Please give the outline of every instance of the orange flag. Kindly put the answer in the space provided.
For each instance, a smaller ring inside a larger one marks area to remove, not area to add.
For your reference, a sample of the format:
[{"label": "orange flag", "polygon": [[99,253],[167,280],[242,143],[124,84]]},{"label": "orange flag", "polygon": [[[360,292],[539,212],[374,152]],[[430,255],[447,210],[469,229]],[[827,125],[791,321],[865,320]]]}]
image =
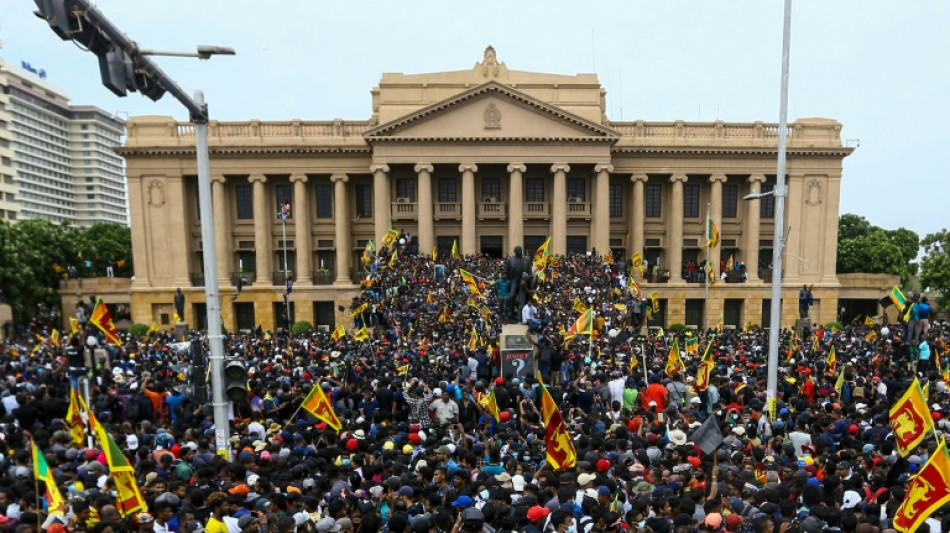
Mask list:
[{"label": "orange flag", "polygon": [[938,509],[950,500],[950,461],[945,440],[941,439],[940,445],[913,479],[902,504],[898,509],[893,520],[894,528],[903,533],[907,533],[917,530],[922,523]]},{"label": "orange flag", "polygon": [[98,299],[95,307],[89,320],[89,322],[101,330],[105,337],[107,344],[117,346],[121,346],[122,344],[110,314],[102,300]]},{"label": "orange flag", "polygon": [[934,422],[919,382],[916,378],[904,394],[890,409],[890,425],[895,437],[898,453],[905,458],[925,438],[927,433],[933,430]]},{"label": "orange flag", "polygon": [[342,424],[334,411],[330,402],[319,383],[315,383],[310,393],[303,402],[302,407],[304,409],[320,420],[326,423],[335,430],[338,431],[342,428]]}]

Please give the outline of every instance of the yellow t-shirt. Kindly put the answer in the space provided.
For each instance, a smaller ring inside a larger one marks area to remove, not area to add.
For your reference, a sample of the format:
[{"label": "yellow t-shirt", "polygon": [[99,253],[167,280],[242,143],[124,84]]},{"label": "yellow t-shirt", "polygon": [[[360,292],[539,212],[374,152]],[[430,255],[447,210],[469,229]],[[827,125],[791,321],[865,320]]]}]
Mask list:
[{"label": "yellow t-shirt", "polygon": [[210,516],[205,527],[205,533],[229,533],[229,529],[224,522],[217,519],[213,516]]}]

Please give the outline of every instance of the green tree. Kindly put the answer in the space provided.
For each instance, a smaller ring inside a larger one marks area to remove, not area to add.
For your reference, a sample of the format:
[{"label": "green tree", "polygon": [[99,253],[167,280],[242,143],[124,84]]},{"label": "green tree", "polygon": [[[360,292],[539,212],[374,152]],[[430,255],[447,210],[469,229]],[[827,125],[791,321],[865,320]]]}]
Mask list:
[{"label": "green tree", "polygon": [[905,228],[894,230],[887,230],[873,225],[863,217],[852,214],[845,214],[839,218],[837,269],[838,273],[883,273],[901,276],[902,283],[908,283],[917,273],[918,265],[914,262],[918,254],[920,244],[918,234]]},{"label": "green tree", "polygon": [[925,290],[936,292],[939,296],[938,304],[945,308],[950,306],[950,231],[944,229],[936,233],[927,235],[922,241],[924,252],[921,262],[920,283]]}]

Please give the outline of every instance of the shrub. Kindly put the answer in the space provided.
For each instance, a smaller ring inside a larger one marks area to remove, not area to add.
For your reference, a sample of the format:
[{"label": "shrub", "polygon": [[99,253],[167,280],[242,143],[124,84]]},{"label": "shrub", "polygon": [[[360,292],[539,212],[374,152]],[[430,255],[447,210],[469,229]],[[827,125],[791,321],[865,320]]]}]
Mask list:
[{"label": "shrub", "polygon": [[130,325],[128,329],[129,334],[134,338],[143,337],[147,335],[149,329],[148,325],[137,323],[133,323],[135,324]]},{"label": "shrub", "polygon": [[833,329],[837,331],[840,331],[844,329],[841,323],[837,321],[831,321],[826,324],[826,328],[829,329]]},{"label": "shrub", "polygon": [[686,330],[686,326],[684,324],[680,323],[674,323],[676,324],[671,324],[668,329],[672,332],[677,333],[678,333],[682,332]]},{"label": "shrub", "polygon": [[296,335],[305,334],[311,333],[314,329],[313,325],[307,321],[298,321],[293,324],[292,329],[292,333]]}]

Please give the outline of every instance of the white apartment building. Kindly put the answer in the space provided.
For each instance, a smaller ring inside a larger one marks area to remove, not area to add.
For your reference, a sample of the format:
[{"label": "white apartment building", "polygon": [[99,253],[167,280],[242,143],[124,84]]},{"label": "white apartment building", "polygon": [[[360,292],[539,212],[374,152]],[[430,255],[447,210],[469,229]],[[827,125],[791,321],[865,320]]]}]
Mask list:
[{"label": "white apartment building", "polygon": [[0,184],[0,219],[15,220],[40,218],[55,222],[84,227],[100,222],[127,224],[127,204],[124,175],[124,161],[112,149],[121,144],[125,130],[123,122],[104,111],[92,106],[71,106],[65,93],[35,73],[6,63],[0,58],[0,156],[2,160]]}]

